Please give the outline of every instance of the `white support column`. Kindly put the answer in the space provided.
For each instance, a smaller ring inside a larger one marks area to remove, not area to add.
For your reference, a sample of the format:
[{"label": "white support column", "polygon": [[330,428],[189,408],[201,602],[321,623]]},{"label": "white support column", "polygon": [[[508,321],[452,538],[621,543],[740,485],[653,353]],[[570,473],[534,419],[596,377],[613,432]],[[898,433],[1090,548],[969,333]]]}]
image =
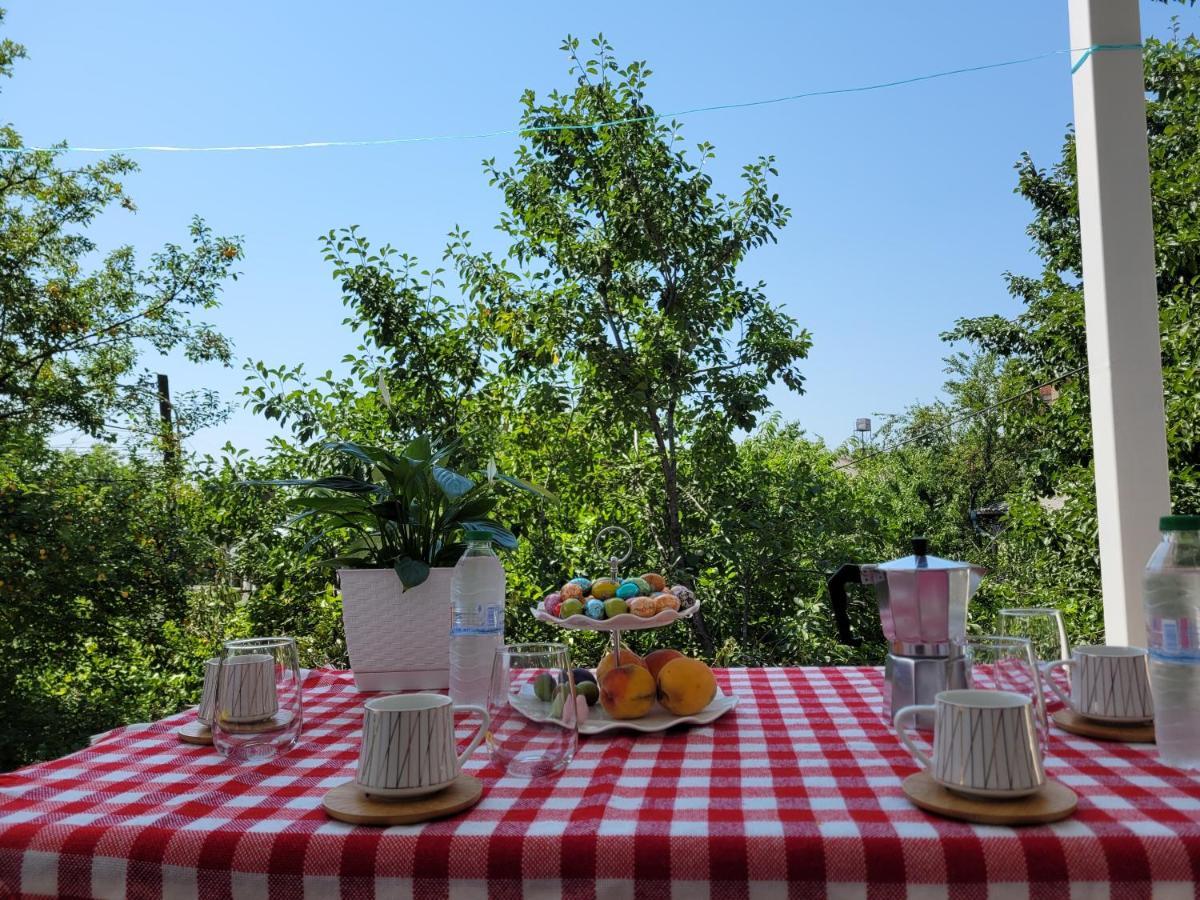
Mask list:
[{"label": "white support column", "polygon": [[[1158,539],[1157,518],[1170,510],[1142,61],[1138,50],[1094,51],[1073,76],[1085,308],[1106,640],[1111,644],[1146,645],[1141,599],[1142,569]],[[1071,47],[1084,48],[1102,44],[1135,44],[1141,41],[1138,0],[1069,0]]]}]

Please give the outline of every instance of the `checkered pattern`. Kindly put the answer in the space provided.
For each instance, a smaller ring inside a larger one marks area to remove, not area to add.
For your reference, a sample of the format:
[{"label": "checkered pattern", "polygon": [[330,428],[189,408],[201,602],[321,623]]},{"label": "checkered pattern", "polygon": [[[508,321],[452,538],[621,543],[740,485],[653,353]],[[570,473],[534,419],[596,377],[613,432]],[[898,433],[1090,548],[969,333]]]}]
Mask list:
[{"label": "checkered pattern", "polygon": [[880,674],[876,669],[728,669],[717,673],[723,688],[741,697],[738,708],[712,725],[649,735],[604,735],[583,739],[578,756],[560,777],[532,782],[500,776],[480,749],[466,768],[485,781],[483,802],[467,813],[439,822],[386,829],[354,827],[327,820],[319,805],[326,790],[353,776],[362,701],[348,672],[312,671],[306,682],[306,722],[300,744],[285,758],[257,766],[231,767],[209,748],[179,744],[172,732],[188,715],[117,731],[74,755],[0,777],[0,890],[31,896],[326,897],[556,894],[657,897],[796,896],[901,897],[1107,896],[1144,896],[1193,897],[1200,882],[1200,779],[1157,764],[1153,747],[1099,743],[1054,732],[1046,769],[1080,793],[1079,812],[1069,821],[1037,828],[976,827],[935,818],[911,806],[900,793],[900,780],[917,769],[881,713]]}]

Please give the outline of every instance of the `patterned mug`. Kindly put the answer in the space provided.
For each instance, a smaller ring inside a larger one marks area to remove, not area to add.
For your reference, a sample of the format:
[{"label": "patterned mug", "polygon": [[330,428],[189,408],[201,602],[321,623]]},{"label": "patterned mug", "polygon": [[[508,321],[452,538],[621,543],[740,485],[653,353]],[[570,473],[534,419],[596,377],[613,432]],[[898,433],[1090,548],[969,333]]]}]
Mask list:
[{"label": "patterned mug", "polygon": [[[463,762],[478,746],[490,723],[490,716],[484,708],[472,705],[454,705],[449,697],[437,694],[417,693],[374,698],[366,701],[360,754],[355,781],[366,794],[381,799],[401,799],[431,794],[448,787],[459,774]],[[464,752],[455,755],[454,709],[477,713],[483,720]]]},{"label": "patterned mug", "polygon": [[[935,705],[906,706],[895,714],[894,723],[900,737],[909,750],[922,762],[936,782],[957,793],[988,798],[1016,798],[1034,793],[1044,785],[1046,780],[1029,696],[1007,691],[969,689],[942,691],[936,695]],[[934,719],[933,751],[932,758],[916,745],[905,731],[905,720],[923,712],[932,712]]]},{"label": "patterned mug", "polygon": [[1047,676],[1056,668],[1064,668],[1070,672],[1071,693],[1068,697],[1050,676],[1045,679],[1052,689],[1071,710],[1082,716],[1103,721],[1136,723],[1151,720],[1154,714],[1153,702],[1150,688],[1147,650],[1137,647],[1115,646],[1076,646],[1072,652],[1072,658],[1047,663],[1043,668]]}]

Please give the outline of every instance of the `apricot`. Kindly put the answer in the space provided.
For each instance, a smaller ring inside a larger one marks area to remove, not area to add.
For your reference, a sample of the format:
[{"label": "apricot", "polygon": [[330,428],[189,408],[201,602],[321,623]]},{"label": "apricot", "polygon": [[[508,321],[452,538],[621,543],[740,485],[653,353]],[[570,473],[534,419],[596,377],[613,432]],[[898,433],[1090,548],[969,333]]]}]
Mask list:
[{"label": "apricot", "polygon": [[644,717],[654,705],[656,696],[655,679],[643,665],[628,664],[615,667],[600,678],[600,703],[612,719],[634,719]]},{"label": "apricot", "polygon": [[685,657],[670,660],[659,670],[657,682],[659,702],[671,713],[678,716],[694,715],[704,709],[716,696],[717,684],[711,669],[702,661]]},{"label": "apricot", "polygon": [[663,666],[672,659],[684,658],[684,654],[674,649],[662,648],[653,651],[644,658],[644,663],[652,675],[657,681],[659,673]]},{"label": "apricot", "polygon": [[[636,665],[645,668],[645,663],[642,658],[627,647],[622,646],[620,652],[620,664],[625,665]],[[596,675],[597,681],[601,681],[606,673],[617,665],[610,650],[601,660],[596,669]]]}]

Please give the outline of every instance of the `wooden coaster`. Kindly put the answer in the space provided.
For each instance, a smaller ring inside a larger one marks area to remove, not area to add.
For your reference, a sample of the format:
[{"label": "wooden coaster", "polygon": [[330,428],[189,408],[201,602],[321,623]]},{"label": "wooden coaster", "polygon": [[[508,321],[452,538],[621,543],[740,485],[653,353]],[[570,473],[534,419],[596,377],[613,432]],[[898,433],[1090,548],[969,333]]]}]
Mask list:
[{"label": "wooden coaster", "polygon": [[921,809],[946,817],[979,824],[1016,826],[1052,823],[1068,817],[1075,811],[1078,798],[1074,791],[1057,781],[1048,780],[1044,787],[1036,793],[1025,797],[1008,800],[972,798],[957,794],[940,785],[925,770],[907,777],[901,786],[908,799]]},{"label": "wooden coaster", "polygon": [[332,789],[324,796],[323,805],[326,814],[335,819],[352,824],[383,826],[413,824],[458,813],[477,804],[482,794],[482,782],[472,776],[460,774],[450,786],[437,793],[411,799],[393,800],[380,800],[368,796],[351,780]]},{"label": "wooden coaster", "polygon": [[1154,743],[1156,739],[1153,722],[1125,724],[1106,722],[1086,718],[1067,708],[1063,708],[1053,713],[1052,718],[1055,724],[1065,732],[1099,740],[1135,743]]},{"label": "wooden coaster", "polygon": [[213,742],[212,732],[208,726],[198,720],[193,721],[177,729],[176,734],[180,741],[191,744],[212,746]]},{"label": "wooden coaster", "polygon": [[254,734],[280,730],[286,727],[293,720],[293,714],[289,711],[279,711],[271,717],[260,721],[239,723],[229,722],[222,723],[221,727],[223,731],[233,734]]}]

